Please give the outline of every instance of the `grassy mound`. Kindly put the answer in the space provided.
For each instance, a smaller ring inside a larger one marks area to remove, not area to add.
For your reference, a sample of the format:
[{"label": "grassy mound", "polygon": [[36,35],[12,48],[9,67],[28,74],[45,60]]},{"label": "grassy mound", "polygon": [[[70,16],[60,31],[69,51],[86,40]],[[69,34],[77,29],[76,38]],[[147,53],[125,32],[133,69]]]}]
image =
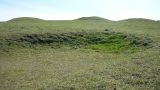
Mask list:
[{"label": "grassy mound", "polygon": [[150,47],[151,45],[152,40],[151,40],[147,38],[143,38],[137,37],[133,35],[128,35],[121,33],[112,32],[108,31],[104,31],[106,32],[75,32],[56,34],[47,33],[45,34],[31,34],[23,35],[19,37],[14,38],[16,37],[5,39],[4,41],[6,45],[4,46],[14,46],[31,47],[35,47],[39,46],[43,47],[44,46],[48,46],[54,48],[59,48],[63,46],[68,46],[72,48],[85,48],[92,49],[100,51],[119,52],[124,50],[131,49],[139,47]]},{"label": "grassy mound", "polygon": [[34,22],[45,21],[43,20],[38,18],[28,17],[21,17],[19,18],[15,18],[8,21],[9,22]]},{"label": "grassy mound", "polygon": [[95,16],[90,16],[92,17],[83,17],[76,19],[79,20],[105,20],[110,21],[104,18]]},{"label": "grassy mound", "polygon": [[156,22],[154,20],[142,18],[129,18],[131,19],[119,20],[122,21],[135,22]]}]

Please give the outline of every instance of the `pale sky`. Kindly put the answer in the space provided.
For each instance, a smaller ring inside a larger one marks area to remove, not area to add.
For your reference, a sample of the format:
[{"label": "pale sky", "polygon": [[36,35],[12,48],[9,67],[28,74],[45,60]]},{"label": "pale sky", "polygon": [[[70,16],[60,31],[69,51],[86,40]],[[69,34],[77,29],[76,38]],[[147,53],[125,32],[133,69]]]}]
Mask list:
[{"label": "pale sky", "polygon": [[44,19],[49,20],[66,20],[75,19],[81,17],[93,16],[97,16],[112,20],[119,20],[131,18],[145,18],[149,19],[160,20],[160,0],[0,0],[0,21],[5,21],[13,18],[20,17],[32,17]]}]

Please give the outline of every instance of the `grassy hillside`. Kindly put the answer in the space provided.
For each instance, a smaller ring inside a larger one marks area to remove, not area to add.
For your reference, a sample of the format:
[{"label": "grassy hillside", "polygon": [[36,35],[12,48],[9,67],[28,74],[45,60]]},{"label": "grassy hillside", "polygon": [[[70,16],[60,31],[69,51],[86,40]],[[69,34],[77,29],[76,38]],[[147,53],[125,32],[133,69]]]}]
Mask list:
[{"label": "grassy hillside", "polygon": [[92,17],[82,17],[75,20],[97,20],[106,21],[110,21],[110,20],[100,17],[94,16],[90,16]]},{"label": "grassy hillside", "polygon": [[0,22],[0,81],[0,90],[116,90],[159,90],[160,88],[160,31],[160,23],[156,21],[152,20],[144,19],[129,19],[117,21],[113,21],[98,17],[84,17],[74,20],[43,20],[35,18],[23,17],[14,19],[4,22]]},{"label": "grassy hillside", "polygon": [[19,18],[14,18],[8,21],[9,22],[36,22],[45,21],[43,20],[38,18],[26,17],[21,17]]}]

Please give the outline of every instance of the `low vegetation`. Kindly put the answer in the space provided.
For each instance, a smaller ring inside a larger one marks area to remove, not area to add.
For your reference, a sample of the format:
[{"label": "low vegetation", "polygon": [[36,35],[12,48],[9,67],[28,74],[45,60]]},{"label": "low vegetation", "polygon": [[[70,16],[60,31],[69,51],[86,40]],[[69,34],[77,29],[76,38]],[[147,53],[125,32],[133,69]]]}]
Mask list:
[{"label": "low vegetation", "polygon": [[[142,47],[140,48],[145,47],[143,48],[151,47],[152,40],[148,38],[143,38],[137,37],[134,35],[127,35],[122,33],[118,33],[104,30],[106,31],[104,32],[84,32],[86,31],[80,32],[75,32],[56,34],[47,33],[45,34],[32,34],[24,35],[17,37],[11,37],[4,40],[5,46],[11,47],[14,46],[19,46],[33,48],[39,46],[43,47],[44,46],[48,46],[54,48],[59,48],[63,46],[68,46],[76,49],[77,48],[88,48],[93,49],[99,51],[118,52],[131,49],[133,50]],[[2,42],[1,47],[3,47],[4,46]]]}]

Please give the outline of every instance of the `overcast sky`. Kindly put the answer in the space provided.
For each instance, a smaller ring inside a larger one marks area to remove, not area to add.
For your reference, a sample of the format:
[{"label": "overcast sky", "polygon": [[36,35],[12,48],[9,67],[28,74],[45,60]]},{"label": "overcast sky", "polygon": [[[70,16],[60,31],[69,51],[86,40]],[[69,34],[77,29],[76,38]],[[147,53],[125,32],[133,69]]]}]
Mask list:
[{"label": "overcast sky", "polygon": [[160,20],[160,0],[0,0],[0,21],[3,21],[11,19],[17,17],[33,17],[50,20],[66,20],[73,19],[85,16],[98,16],[106,18],[112,20],[118,20],[130,18],[145,18],[157,20]]}]

